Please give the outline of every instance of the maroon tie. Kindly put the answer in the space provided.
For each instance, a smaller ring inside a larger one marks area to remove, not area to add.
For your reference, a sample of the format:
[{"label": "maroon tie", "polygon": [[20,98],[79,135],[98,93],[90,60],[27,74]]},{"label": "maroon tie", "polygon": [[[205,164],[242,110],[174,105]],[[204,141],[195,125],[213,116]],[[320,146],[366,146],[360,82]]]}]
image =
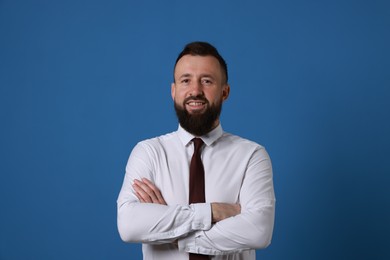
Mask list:
[{"label": "maroon tie", "polygon": [[[193,138],[194,148],[194,153],[191,160],[190,167],[190,171],[189,194],[189,204],[196,203],[201,203],[205,202],[205,188],[204,173],[204,169],[201,158],[201,148],[203,145],[202,139],[198,138]],[[205,260],[210,258],[206,255],[194,254],[190,253],[189,258],[191,260]]]}]

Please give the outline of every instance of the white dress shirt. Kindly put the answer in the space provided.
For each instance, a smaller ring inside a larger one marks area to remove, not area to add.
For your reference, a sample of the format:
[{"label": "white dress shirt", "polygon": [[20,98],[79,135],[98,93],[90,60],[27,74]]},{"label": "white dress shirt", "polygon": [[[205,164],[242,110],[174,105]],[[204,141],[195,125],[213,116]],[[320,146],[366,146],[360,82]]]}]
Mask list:
[{"label": "white dress shirt", "polygon": [[[142,242],[144,259],[149,260],[155,259],[162,260],[188,260],[188,252],[212,255],[211,259],[237,259],[244,260],[255,259],[255,249],[264,248],[269,245],[272,237],[274,221],[275,200],[272,175],[272,168],[270,158],[263,147],[253,142],[231,134],[223,132],[220,125],[208,134],[201,137],[205,144],[202,149],[202,160],[205,172],[205,191],[206,203],[201,203],[188,205],[189,189],[189,167],[194,148],[192,142],[194,136],[187,132],[180,126],[177,131],[138,143],[132,151],[127,164],[123,185],[118,198],[118,227],[121,238],[127,242]],[[146,178],[153,182],[160,190],[167,205],[147,203],[140,203],[132,186],[134,179]],[[240,203],[242,213],[212,224],[211,202]]]}]

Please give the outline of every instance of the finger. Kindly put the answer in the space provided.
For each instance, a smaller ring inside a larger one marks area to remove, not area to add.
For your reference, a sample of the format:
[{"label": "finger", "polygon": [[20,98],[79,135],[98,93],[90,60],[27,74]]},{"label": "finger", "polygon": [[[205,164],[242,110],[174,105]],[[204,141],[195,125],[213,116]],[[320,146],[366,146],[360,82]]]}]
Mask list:
[{"label": "finger", "polygon": [[239,204],[235,204],[237,205],[238,213],[239,215],[241,212],[241,205]]},{"label": "finger", "polygon": [[162,195],[160,190],[150,181],[146,178],[143,178],[142,181],[145,184],[152,190],[153,190],[154,194],[156,198],[156,203],[162,204],[166,205],[166,203]]},{"label": "finger", "polygon": [[134,184],[133,186],[135,193],[136,197],[138,198],[141,203],[145,203],[147,202],[144,198],[145,194],[144,193],[140,187]]},{"label": "finger", "polygon": [[145,202],[141,195],[137,192],[135,192],[136,197],[138,198],[141,203],[145,203]]},{"label": "finger", "polygon": [[151,182],[147,183],[146,184],[143,180],[139,186],[149,195],[149,196],[153,203],[159,203],[156,192],[157,193],[159,193],[159,191]]},{"label": "finger", "polygon": [[142,181],[147,187],[144,188],[151,194],[149,194],[151,197],[153,201],[153,203],[163,204],[166,205],[166,203],[161,194],[160,190],[150,181],[146,178],[143,178]]},{"label": "finger", "polygon": [[[154,203],[159,203],[159,201],[156,195],[155,190],[156,189],[154,185],[150,182],[149,183],[153,186],[151,187],[143,181],[135,180],[135,184],[141,189],[140,193],[143,198],[147,200],[147,202]],[[157,190],[158,192],[158,189]]]},{"label": "finger", "polygon": [[136,193],[136,195],[141,202],[146,203],[153,203],[151,198],[147,192],[145,192],[145,191],[141,186],[134,182],[133,187]]},{"label": "finger", "polygon": [[134,188],[135,194],[139,200],[139,201],[143,203],[147,203],[150,202],[151,204],[151,200],[148,196],[147,193],[144,192],[139,186],[135,185],[134,184]]}]

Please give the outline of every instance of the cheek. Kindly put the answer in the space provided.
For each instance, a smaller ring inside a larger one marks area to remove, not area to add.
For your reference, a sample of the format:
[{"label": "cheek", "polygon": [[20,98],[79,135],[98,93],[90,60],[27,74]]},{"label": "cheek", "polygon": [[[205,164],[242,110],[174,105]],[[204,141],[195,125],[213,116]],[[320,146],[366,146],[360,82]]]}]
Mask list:
[{"label": "cheek", "polygon": [[186,96],[185,95],[185,94],[179,91],[176,91],[174,95],[173,94],[173,99],[177,104],[182,105],[183,102]]},{"label": "cheek", "polygon": [[223,101],[223,94],[220,92],[212,92],[208,93],[205,93],[206,99],[211,103],[219,103]]},{"label": "cheek", "polygon": [[184,96],[182,92],[179,92],[177,90],[174,96],[174,99],[177,101],[183,100],[185,96]]}]

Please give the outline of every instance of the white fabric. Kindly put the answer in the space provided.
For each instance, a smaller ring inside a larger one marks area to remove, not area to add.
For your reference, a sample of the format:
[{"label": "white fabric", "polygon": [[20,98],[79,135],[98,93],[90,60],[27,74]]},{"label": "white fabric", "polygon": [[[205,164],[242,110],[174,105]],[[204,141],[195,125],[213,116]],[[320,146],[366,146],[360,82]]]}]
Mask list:
[{"label": "white fabric", "polygon": [[[142,242],[144,259],[149,260],[155,259],[162,260],[188,260],[188,252],[215,255],[210,259],[239,259],[244,260],[255,259],[255,249],[267,247],[271,241],[274,222],[275,199],[273,186],[271,161],[264,147],[243,138],[223,132],[221,125],[206,135],[201,137],[205,144],[202,151],[202,159],[205,171],[205,187],[206,203],[188,205],[189,181],[189,165],[193,152],[192,135],[179,126],[178,131],[138,143],[133,150],[128,160],[123,185],[118,198],[118,228],[122,239],[127,242]],[[160,189],[163,196],[168,205],[140,203],[136,196],[132,187],[133,180],[143,178],[148,178]],[[241,213],[234,217],[228,218],[215,224],[211,224],[211,202],[241,203]]]}]

